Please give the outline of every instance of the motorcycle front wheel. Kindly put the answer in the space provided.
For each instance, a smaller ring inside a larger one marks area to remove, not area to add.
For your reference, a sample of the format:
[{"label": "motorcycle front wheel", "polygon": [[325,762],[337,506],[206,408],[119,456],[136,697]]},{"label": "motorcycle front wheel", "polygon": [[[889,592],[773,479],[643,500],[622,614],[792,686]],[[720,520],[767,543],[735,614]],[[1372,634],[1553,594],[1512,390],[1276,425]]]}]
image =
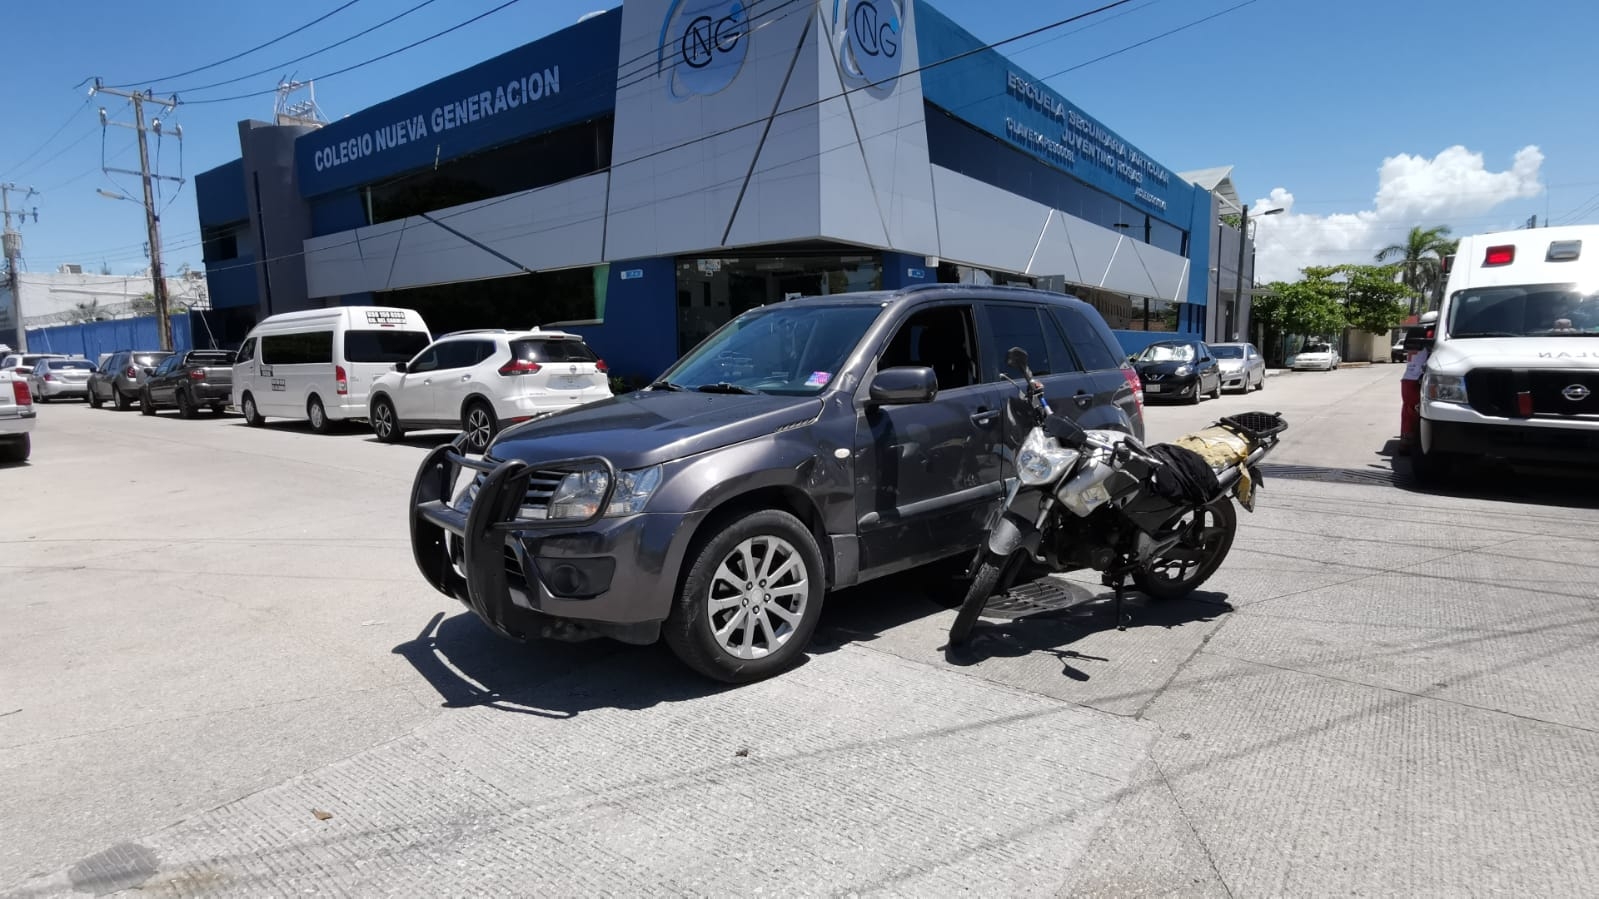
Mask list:
[{"label": "motorcycle front wheel", "polygon": [[1133,573],[1133,582],[1138,589],[1155,600],[1174,600],[1186,597],[1208,580],[1227,557],[1233,542],[1237,526],[1237,515],[1231,497],[1224,496],[1206,505],[1186,509],[1162,527],[1162,533],[1176,529],[1184,531],[1182,540],[1167,553],[1150,561],[1145,567]]},{"label": "motorcycle front wheel", "polygon": [[973,578],[956,619],[949,631],[949,644],[954,647],[965,642],[998,584],[1002,573],[1008,560],[998,558],[991,554],[987,554]]}]

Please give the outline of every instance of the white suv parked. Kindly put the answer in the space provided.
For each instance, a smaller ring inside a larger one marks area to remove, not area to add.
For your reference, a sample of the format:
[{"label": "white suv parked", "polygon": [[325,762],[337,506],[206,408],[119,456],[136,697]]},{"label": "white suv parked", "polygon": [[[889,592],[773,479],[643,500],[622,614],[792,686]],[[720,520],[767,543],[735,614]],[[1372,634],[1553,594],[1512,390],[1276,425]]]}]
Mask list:
[{"label": "white suv parked", "polygon": [[407,429],[458,428],[467,434],[471,451],[481,453],[502,427],[612,396],[606,366],[578,335],[557,331],[478,330],[449,333],[434,341],[408,362],[400,363],[372,383],[368,417],[376,437],[385,442],[399,442]]}]

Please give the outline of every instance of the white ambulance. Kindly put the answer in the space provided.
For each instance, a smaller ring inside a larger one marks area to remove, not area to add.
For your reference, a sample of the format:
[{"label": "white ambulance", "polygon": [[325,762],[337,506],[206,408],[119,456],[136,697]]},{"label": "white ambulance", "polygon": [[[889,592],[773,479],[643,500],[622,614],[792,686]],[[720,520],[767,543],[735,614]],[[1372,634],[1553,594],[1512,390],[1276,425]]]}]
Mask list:
[{"label": "white ambulance", "polygon": [[1450,264],[1446,290],[1433,333],[1411,343],[1429,352],[1421,382],[1420,434],[1413,461],[1418,479],[1427,484],[1443,481],[1466,459],[1489,457],[1519,462],[1592,465],[1599,460],[1599,225],[1519,230],[1463,237]]},{"label": "white ambulance", "polygon": [[265,319],[252,330],[241,345],[233,371],[232,401],[251,426],[259,426],[269,417],[305,419],[317,433],[327,433],[338,421],[366,419],[370,386],[381,375],[393,369],[395,363],[408,361],[429,344],[432,336],[418,312],[409,309],[373,306],[348,306],[280,314]]}]

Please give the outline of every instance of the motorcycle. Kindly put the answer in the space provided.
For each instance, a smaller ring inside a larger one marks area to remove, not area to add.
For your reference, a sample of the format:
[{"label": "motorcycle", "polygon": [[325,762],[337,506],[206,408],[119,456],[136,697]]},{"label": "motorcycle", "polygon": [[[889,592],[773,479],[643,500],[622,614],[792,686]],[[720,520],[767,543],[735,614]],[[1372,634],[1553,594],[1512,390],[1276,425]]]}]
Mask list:
[{"label": "motorcycle", "polygon": [[1051,410],[1021,348],[1011,348],[1005,362],[1024,377],[1003,411],[1003,439],[1014,470],[988,539],[967,569],[972,581],[948,638],[951,648],[965,642],[978,619],[995,596],[1008,596],[1011,606],[1035,610],[1059,606],[1069,595],[1047,575],[1085,569],[1102,572],[1104,585],[1113,589],[1117,630],[1125,630],[1124,597],[1128,581],[1154,600],[1175,600],[1191,594],[1215,573],[1231,550],[1237,527],[1235,501],[1251,512],[1261,480],[1258,464],[1274,449],[1287,425],[1280,414],[1255,412],[1220,418],[1213,426],[1169,444],[1150,447],[1122,431],[1087,429]]}]

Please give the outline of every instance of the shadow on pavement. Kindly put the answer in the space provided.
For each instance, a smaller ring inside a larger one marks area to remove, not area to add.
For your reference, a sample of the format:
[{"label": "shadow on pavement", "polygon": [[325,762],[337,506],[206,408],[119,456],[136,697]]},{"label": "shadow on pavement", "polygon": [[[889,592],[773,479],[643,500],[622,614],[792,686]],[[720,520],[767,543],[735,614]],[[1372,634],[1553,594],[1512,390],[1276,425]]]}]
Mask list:
[{"label": "shadow on pavement", "polygon": [[[1061,661],[1064,675],[1078,681],[1090,680],[1090,674],[1072,663],[1077,662],[1109,662],[1108,658],[1082,654],[1067,647],[1096,633],[1115,630],[1117,625],[1113,602],[1109,595],[1095,595],[1092,600],[1066,609],[1002,621],[984,620],[977,625],[964,645],[944,646],[945,658],[951,664],[964,667],[995,657],[1017,657],[1036,654],[1051,655]],[[1156,602],[1130,590],[1125,602],[1126,626],[1128,630],[1151,627],[1170,629],[1193,623],[1209,622],[1233,609],[1224,594],[1200,591],[1183,600]]]},{"label": "shadow on pavement", "polygon": [[[442,612],[433,615],[415,639],[394,647],[393,652],[405,658],[441,696],[443,709],[483,707],[553,719],[567,719],[598,708],[643,709],[663,703],[703,697],[728,688],[699,676],[674,660],[662,646],[634,647],[606,640],[571,643],[543,640],[520,644],[494,634],[468,611],[448,617]],[[584,678],[567,677],[583,669]]]}]

